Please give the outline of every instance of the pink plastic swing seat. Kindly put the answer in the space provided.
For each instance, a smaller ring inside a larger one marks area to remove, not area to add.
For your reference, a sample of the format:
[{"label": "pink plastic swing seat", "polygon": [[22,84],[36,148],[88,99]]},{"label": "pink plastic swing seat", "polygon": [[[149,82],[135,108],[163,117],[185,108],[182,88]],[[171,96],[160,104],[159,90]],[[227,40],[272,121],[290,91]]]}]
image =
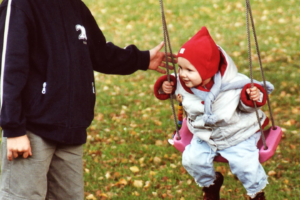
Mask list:
[{"label": "pink plastic swing seat", "polygon": [[[278,126],[274,126],[277,128],[273,129],[272,127],[269,129],[264,131],[266,142],[268,149],[265,150],[263,144],[262,139],[259,140],[257,146],[259,150],[259,159],[260,163],[262,163],[266,161],[272,157],[273,156],[280,141],[283,133],[280,127]],[[180,130],[179,129],[180,139],[179,141],[175,131],[174,134],[175,134],[173,139],[174,145],[175,148],[182,152],[184,151],[186,146],[191,142],[193,135],[189,130],[187,126],[186,119],[187,118],[184,118],[182,126]],[[229,163],[226,159],[221,156],[216,156],[218,157],[215,157],[214,161],[218,162],[222,162]]]}]

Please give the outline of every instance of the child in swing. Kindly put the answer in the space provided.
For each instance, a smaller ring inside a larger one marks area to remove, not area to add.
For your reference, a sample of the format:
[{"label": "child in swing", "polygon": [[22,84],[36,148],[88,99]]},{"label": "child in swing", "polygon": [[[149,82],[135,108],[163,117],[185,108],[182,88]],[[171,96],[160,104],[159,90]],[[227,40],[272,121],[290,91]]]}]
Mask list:
[{"label": "child in swing", "polygon": [[[182,163],[186,170],[195,180],[198,185],[203,188],[204,196],[204,200],[218,200],[220,197],[219,193],[223,182],[223,175],[219,172],[215,172],[213,165],[214,157],[220,155],[228,160],[232,173],[237,176],[247,191],[247,195],[252,199],[261,200],[265,199],[263,190],[268,183],[266,174],[262,166],[259,161],[259,151],[256,146],[261,134],[258,121],[256,115],[253,101],[257,103],[258,108],[266,104],[267,92],[269,93],[274,89],[272,84],[267,83],[267,91],[265,91],[261,83],[255,82],[252,88],[248,76],[239,73],[234,63],[227,53],[220,47],[215,44],[205,26],[200,31],[182,46],[179,51],[177,56],[179,69],[177,78],[171,75],[171,82],[167,82],[167,76],[160,77],[155,84],[154,88],[154,92],[157,98],[161,100],[169,98],[169,94],[175,94],[178,100],[180,100],[186,113],[187,122],[187,126],[193,135],[191,142],[185,149],[182,156]],[[268,119],[260,109],[258,110],[260,122],[263,127],[267,125]]]}]

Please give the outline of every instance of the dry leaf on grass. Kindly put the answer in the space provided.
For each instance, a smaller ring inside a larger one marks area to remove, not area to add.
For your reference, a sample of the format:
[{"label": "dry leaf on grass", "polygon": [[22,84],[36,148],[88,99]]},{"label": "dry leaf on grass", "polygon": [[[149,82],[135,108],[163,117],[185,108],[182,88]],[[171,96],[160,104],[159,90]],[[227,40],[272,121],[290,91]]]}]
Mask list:
[{"label": "dry leaf on grass", "polygon": [[132,166],[134,167],[130,167],[130,170],[135,173],[139,172],[139,168],[136,166]]},{"label": "dry leaf on grass", "polygon": [[139,188],[143,187],[143,181],[141,180],[136,180],[133,182],[133,186],[137,188]]},{"label": "dry leaf on grass", "polygon": [[276,172],[273,170],[269,171],[268,174],[269,176],[273,176],[276,175]]}]

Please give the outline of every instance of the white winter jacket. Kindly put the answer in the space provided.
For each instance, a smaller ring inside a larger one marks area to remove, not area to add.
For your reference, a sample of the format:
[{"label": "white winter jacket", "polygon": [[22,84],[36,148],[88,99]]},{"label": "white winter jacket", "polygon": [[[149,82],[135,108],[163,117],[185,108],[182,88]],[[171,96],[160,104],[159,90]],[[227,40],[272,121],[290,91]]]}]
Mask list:
[{"label": "white winter jacket", "polygon": [[[178,76],[177,81],[175,95],[180,94],[182,95],[183,99],[182,105],[187,115],[187,124],[190,131],[202,140],[206,141],[214,151],[224,149],[235,145],[247,139],[259,130],[259,126],[255,111],[255,109],[250,104],[253,102],[242,97],[241,99],[241,92],[245,93],[245,88],[243,87],[236,89],[231,89],[227,91],[220,91],[212,103],[211,108],[212,113],[216,118],[214,124],[208,124],[204,118],[205,114],[205,110],[204,101],[207,99],[202,99],[194,94],[192,94],[185,89],[181,84]],[[221,78],[221,85],[233,85],[244,80],[251,81],[248,77],[242,74],[238,73],[236,65],[223,49],[219,47],[220,52],[223,54],[223,59],[225,58],[227,66]],[[258,111],[261,124],[265,124],[268,120],[265,114],[259,109]],[[264,94],[265,99],[267,94],[263,88],[264,87],[258,87]],[[242,94],[245,98],[247,94]],[[262,106],[262,103],[257,105]]]}]

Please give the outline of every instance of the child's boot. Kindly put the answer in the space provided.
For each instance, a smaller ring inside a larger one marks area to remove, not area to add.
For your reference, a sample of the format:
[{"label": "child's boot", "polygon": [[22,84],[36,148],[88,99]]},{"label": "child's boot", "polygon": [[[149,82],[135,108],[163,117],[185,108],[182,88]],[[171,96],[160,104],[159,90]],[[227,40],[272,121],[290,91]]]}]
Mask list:
[{"label": "child's boot", "polygon": [[223,183],[224,178],[220,172],[216,172],[216,179],[213,184],[208,187],[204,187],[203,189],[204,195],[203,200],[219,200],[220,198],[220,190]]},{"label": "child's boot", "polygon": [[250,200],[266,200],[264,194],[264,192],[261,192],[257,194],[254,198],[250,198]]}]

